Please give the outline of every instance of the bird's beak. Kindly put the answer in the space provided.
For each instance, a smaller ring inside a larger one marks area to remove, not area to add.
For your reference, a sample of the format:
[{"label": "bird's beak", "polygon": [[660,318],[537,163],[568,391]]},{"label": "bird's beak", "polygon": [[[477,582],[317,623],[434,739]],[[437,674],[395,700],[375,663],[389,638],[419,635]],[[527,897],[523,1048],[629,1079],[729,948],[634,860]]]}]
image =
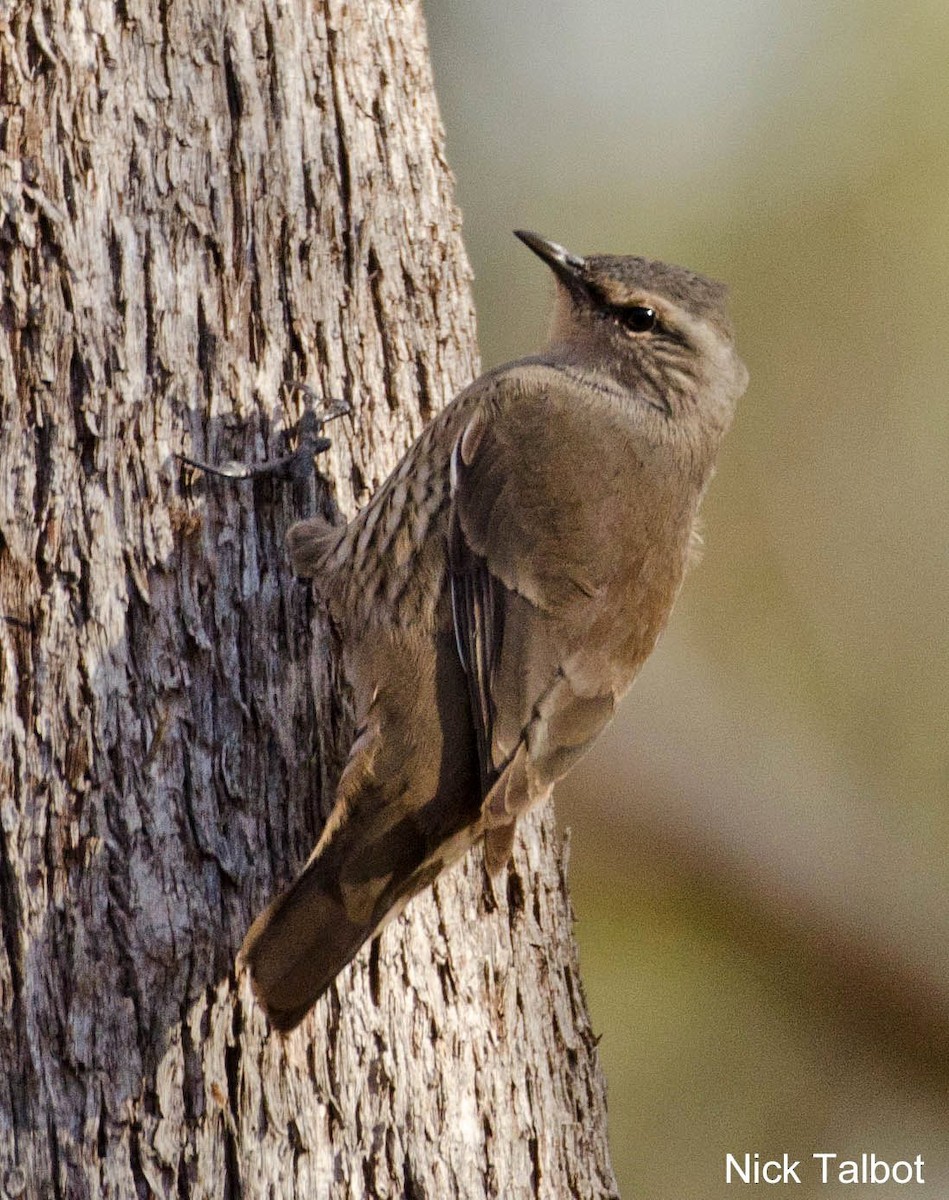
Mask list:
[{"label": "bird's beak", "polygon": [[586,263],[582,257],[571,253],[558,244],[530,231],[516,230],[515,235],[547,264],[564,284],[572,289],[584,286]]}]

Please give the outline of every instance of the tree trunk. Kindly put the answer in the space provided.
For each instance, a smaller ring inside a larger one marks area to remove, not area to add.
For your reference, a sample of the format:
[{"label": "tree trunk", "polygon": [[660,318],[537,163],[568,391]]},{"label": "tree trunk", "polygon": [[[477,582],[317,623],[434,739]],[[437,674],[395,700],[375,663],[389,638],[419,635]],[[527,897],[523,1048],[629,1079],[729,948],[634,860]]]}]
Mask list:
[{"label": "tree trunk", "polygon": [[561,849],[549,811],[532,822],[497,895],[474,854],[363,953],[291,1038],[275,1037],[232,965],[249,920],[304,860],[326,815],[350,730],[326,632],[304,586],[291,579],[282,543],[289,521],[331,498],[316,481],[305,496],[276,481],[220,482],[182,468],[176,457],[262,459],[284,452],[303,403],[295,381],[353,404],[321,466],[344,513],[363,503],[429,417],[476,372],[472,305],[418,5],[411,0],[159,0],[49,0],[0,6],[0,920],[0,1195],[40,1197],[596,1197],[616,1194],[605,1144],[604,1091],[578,977]]}]

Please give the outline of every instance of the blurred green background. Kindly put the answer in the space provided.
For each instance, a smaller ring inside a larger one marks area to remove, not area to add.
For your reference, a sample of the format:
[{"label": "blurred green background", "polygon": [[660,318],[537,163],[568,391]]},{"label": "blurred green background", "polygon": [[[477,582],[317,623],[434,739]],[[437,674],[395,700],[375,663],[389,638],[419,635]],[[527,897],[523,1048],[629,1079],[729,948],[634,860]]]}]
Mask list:
[{"label": "blurred green background", "polygon": [[558,792],[558,815],[573,830],[571,871],[585,983],[610,1087],[611,1143],[624,1197],[700,1200],[735,1194],[723,1181],[726,1152],[809,1158],[815,1152],[926,1159],[926,1186],[824,1186],[809,1168],[795,1196],[949,1196],[949,873],[945,850],[949,828],[949,537],[949,7],[941,0],[904,3],[728,0],[470,0],[426,6],[436,79],[473,267],[484,365],[534,350],[543,338],[551,287],[543,267],[510,236],[512,228],[533,228],[577,251],[633,252],[684,264],[729,282],[740,345],[752,378],[705,507],[706,555],[687,583],[668,632],[607,737]]}]

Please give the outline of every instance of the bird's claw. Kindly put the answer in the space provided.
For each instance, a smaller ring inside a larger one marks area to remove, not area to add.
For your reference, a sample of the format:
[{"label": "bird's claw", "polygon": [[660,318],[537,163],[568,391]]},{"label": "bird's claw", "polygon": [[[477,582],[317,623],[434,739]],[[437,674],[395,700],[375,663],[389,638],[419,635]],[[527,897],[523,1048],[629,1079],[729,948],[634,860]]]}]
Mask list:
[{"label": "bird's claw", "polygon": [[315,404],[323,402],[313,388],[303,382],[295,382],[291,388],[304,393],[304,410],[296,426],[297,446],[291,453],[257,463],[244,463],[232,460],[219,464],[212,464],[177,453],[176,458],[187,466],[217,477],[233,480],[246,480],[270,475],[301,481],[315,468],[315,456],[330,449],[333,442],[322,434],[323,427],[330,421],[351,412],[352,406],[344,399],[332,398],[324,407],[324,411],[318,415]]}]

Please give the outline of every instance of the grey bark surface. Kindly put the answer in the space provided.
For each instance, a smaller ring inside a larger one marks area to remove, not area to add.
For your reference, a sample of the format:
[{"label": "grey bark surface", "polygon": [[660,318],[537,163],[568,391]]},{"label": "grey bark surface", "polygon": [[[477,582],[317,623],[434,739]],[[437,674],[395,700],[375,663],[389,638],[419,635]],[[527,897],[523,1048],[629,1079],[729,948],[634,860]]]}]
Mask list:
[{"label": "grey bark surface", "polygon": [[418,5],[407,0],[86,1],[0,4],[0,1197],[598,1197],[616,1194],[606,1146],[604,1089],[579,981],[561,844],[549,811],[530,821],[506,882],[494,892],[473,855],[365,950],[291,1038],[273,1036],[232,963],[250,919],[306,858],[325,816],[350,730],[327,633],[305,587],[291,579],[282,541],[289,522],[330,499],[316,481],[305,493],[270,480],[225,484],[181,468],[176,453],[211,461],[264,459],[285,452],[302,404],[295,380],[353,403],[321,465],[345,514],[362,504],[431,415],[474,375],[477,366],[468,278]]}]

